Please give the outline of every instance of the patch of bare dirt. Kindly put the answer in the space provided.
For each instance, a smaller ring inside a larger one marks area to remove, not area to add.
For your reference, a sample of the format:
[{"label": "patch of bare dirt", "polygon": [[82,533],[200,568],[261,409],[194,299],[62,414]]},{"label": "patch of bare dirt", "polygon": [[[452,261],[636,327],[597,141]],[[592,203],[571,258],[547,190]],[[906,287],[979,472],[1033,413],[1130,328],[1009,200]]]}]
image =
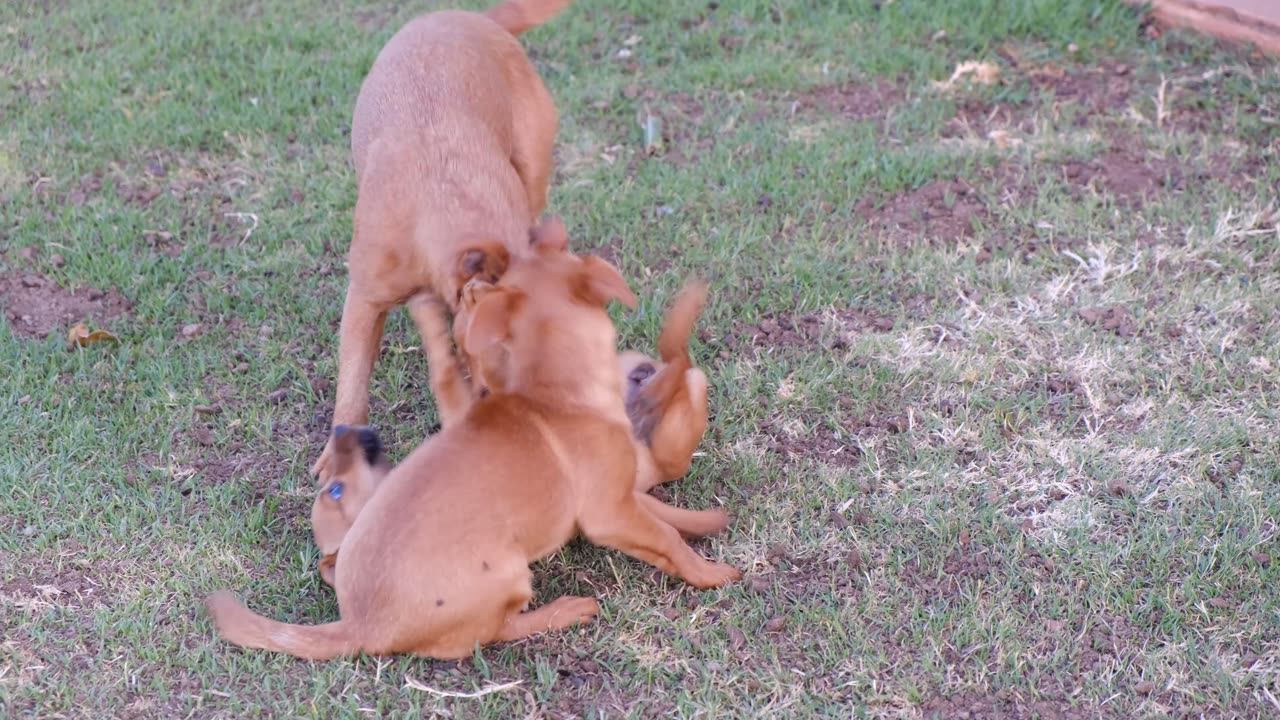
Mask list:
[{"label": "patch of bare dirt", "polygon": [[1118,337],[1131,337],[1137,333],[1137,323],[1126,308],[1118,306],[1084,308],[1078,311],[1078,315],[1088,324],[1096,326],[1103,330],[1115,333]]},{"label": "patch of bare dirt", "polygon": [[[815,460],[840,467],[854,468],[862,458],[861,441],[905,433],[910,430],[908,420],[900,414],[873,408],[861,413],[842,406],[837,430],[822,426],[801,436],[788,429],[780,418],[772,418],[764,422],[761,429],[768,439],[766,446],[788,463]],[[894,462],[892,453],[886,450],[880,459],[882,467],[887,467]],[[862,489],[872,493],[876,488],[868,480]]]},{"label": "patch of bare dirt", "polygon": [[1114,146],[1107,151],[1089,160],[1069,160],[1060,164],[1061,179],[1079,191],[1086,189],[1105,192],[1128,204],[1133,204],[1145,198],[1170,189],[1181,190],[1185,184],[1186,173],[1183,167],[1175,161],[1164,158],[1140,156],[1131,145],[1124,148]]},{"label": "patch of bare dirt", "polygon": [[[848,346],[850,336],[867,332],[888,332],[894,328],[895,322],[892,317],[871,311],[849,308],[833,312],[837,325],[824,324],[821,318],[815,313],[796,314],[780,311],[755,323],[733,320],[733,331],[719,341],[723,348],[722,357],[748,348],[791,349],[811,349],[815,348],[842,349]],[[700,338],[713,346],[718,342],[704,333]]]},{"label": "patch of bare dirt", "polygon": [[63,330],[81,321],[105,325],[119,318],[128,316],[132,305],[115,289],[103,290],[92,288],[65,289],[41,274],[32,272],[13,272],[0,275],[0,303],[3,307],[4,316],[14,334],[21,337],[44,338],[55,330]]},{"label": "patch of bare dirt", "polygon": [[968,693],[934,697],[924,701],[920,707],[925,720],[950,720],[961,718],[972,720],[1015,720],[1037,718],[1044,720],[1073,720],[1096,717],[1098,711],[1074,706],[1065,698],[1054,700],[1023,701],[1012,691],[1003,690],[991,694]]},{"label": "patch of bare dirt", "polygon": [[1060,107],[1068,103],[1084,110],[1075,119],[1076,125],[1084,125],[1095,117],[1120,114],[1132,101],[1135,91],[1132,67],[1123,63],[1104,63],[1099,65],[1075,67],[1070,71],[1054,65],[1045,65],[1030,70],[1027,75],[1034,89],[1053,92],[1056,106]]},{"label": "patch of bare dirt", "polygon": [[896,83],[882,79],[866,81],[852,81],[836,85],[822,85],[782,96],[776,101],[787,106],[787,114],[801,114],[818,119],[837,118],[848,121],[864,121],[887,116],[892,108],[903,101],[903,92]]},{"label": "patch of bare dirt", "polygon": [[963,530],[956,548],[943,560],[941,568],[914,560],[903,565],[900,573],[903,579],[920,597],[950,599],[961,595],[965,590],[980,582],[990,584],[1002,581],[1005,575],[1002,565],[1004,561],[1001,555],[990,551],[972,539],[972,534],[967,530]]},{"label": "patch of bare dirt", "polygon": [[879,232],[898,242],[907,243],[922,240],[933,242],[973,236],[974,224],[984,223],[989,216],[986,204],[972,186],[960,179],[944,180],[939,179],[916,189],[885,198],[865,197],[855,206],[855,212],[864,217],[872,230]]},{"label": "patch of bare dirt", "polygon": [[823,428],[802,437],[794,437],[774,422],[761,428],[768,438],[767,448],[777,454],[786,462],[790,463],[805,460],[818,460],[835,466],[851,468],[856,467],[862,456],[862,452],[857,443],[854,435],[839,433]]}]

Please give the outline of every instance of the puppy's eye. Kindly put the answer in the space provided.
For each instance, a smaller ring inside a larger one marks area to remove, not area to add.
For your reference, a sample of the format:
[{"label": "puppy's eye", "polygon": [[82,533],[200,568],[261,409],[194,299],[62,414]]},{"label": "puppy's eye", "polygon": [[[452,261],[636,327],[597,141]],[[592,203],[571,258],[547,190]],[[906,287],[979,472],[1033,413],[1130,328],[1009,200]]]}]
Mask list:
[{"label": "puppy's eye", "polygon": [[334,482],[329,486],[327,494],[334,500],[339,500],[342,498],[344,489],[343,483],[339,482]]}]

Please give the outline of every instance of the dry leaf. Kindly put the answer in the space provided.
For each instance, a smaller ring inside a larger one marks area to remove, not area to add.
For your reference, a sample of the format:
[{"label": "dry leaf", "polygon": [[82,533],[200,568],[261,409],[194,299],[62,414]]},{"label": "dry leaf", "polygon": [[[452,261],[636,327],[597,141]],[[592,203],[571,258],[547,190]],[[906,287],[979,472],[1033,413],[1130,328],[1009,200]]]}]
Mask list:
[{"label": "dry leaf", "polygon": [[991,85],[998,82],[1000,71],[998,66],[993,63],[982,61],[966,61],[958,65],[949,80],[934,83],[935,87],[942,89],[950,89],[963,79],[970,78],[971,82],[984,85]]},{"label": "dry leaf", "polygon": [[987,137],[1000,149],[1005,149],[1022,145],[1023,141],[1019,138],[1004,130],[997,129],[989,132]]},{"label": "dry leaf", "polygon": [[90,331],[84,323],[80,323],[69,330],[68,337],[69,343],[74,346],[82,347],[99,342],[118,342],[118,338],[105,330],[98,330]]}]

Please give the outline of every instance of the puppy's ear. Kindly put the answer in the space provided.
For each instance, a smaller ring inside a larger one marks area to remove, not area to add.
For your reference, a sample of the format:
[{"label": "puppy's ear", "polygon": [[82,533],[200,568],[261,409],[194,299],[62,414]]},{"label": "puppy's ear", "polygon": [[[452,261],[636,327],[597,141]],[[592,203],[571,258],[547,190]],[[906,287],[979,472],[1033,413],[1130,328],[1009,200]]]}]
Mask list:
[{"label": "puppy's ear", "polygon": [[611,301],[617,301],[634,310],[637,306],[637,299],[617,269],[605,260],[594,256],[584,256],[575,291],[579,298],[589,303],[605,306]]},{"label": "puppy's ear", "polygon": [[382,447],[376,431],[366,426],[336,425],[333,430],[335,468],[339,474],[351,471],[353,463],[361,461],[368,465],[373,465],[381,455]]},{"label": "puppy's ear", "polygon": [[362,427],[357,432],[357,443],[363,452],[367,464],[374,465],[382,455],[383,449],[377,432],[372,427]]},{"label": "puppy's ear", "polygon": [[509,254],[501,244],[494,242],[475,243],[459,254],[455,272],[455,280],[459,290],[470,280],[477,279],[492,283],[497,282],[506,271],[509,263]]},{"label": "puppy's ear", "polygon": [[567,252],[568,248],[567,230],[561,217],[553,215],[544,216],[541,221],[530,229],[530,246],[538,250]]},{"label": "puppy's ear", "polygon": [[506,341],[510,336],[512,316],[518,309],[524,298],[523,293],[503,288],[496,288],[484,296],[470,312],[470,321],[464,337],[465,350],[469,355],[480,356],[494,345]]}]

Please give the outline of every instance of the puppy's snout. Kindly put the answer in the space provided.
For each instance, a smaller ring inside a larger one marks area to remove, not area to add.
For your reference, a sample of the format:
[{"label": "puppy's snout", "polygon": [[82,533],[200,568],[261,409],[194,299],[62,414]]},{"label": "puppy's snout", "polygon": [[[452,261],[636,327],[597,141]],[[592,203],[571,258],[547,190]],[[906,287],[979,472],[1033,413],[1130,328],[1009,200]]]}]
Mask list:
[{"label": "puppy's snout", "polygon": [[632,369],[628,375],[628,380],[631,385],[637,387],[643,385],[648,379],[654,375],[656,371],[654,366],[650,363],[645,362],[638,365]]}]

